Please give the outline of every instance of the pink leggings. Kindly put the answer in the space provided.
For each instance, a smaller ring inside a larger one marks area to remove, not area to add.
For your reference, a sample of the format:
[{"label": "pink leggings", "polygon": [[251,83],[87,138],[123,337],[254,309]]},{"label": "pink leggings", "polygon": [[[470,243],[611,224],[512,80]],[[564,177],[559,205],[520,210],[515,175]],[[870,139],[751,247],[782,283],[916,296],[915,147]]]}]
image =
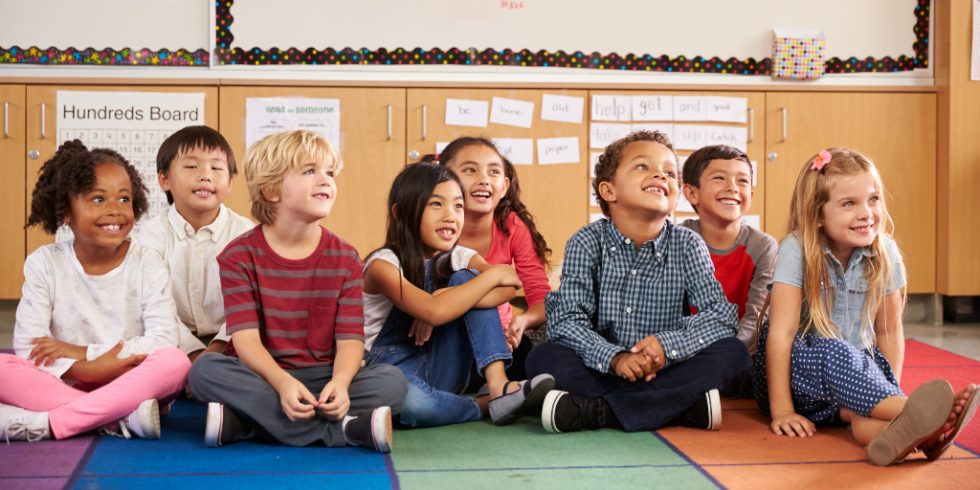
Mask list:
[{"label": "pink leggings", "polygon": [[63,439],[92,430],[120,419],[131,413],[145,400],[156,399],[163,405],[171,402],[184,389],[191,364],[187,356],[177,348],[165,348],[153,352],[138,366],[106,385],[96,385],[77,383],[75,387],[68,386],[63,381],[40,370],[30,361],[14,355],[0,354],[0,403],[38,412],[49,412],[49,423],[55,439]]}]

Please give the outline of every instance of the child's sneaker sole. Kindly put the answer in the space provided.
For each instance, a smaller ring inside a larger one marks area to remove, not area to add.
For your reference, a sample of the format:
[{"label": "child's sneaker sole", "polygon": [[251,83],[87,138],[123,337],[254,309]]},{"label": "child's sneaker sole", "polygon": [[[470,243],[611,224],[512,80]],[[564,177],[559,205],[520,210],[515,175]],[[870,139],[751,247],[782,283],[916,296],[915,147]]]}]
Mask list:
[{"label": "child's sneaker sole", "polygon": [[208,404],[208,408],[206,422],[206,430],[205,439],[206,447],[216,448],[221,446],[220,441],[223,412],[223,407],[220,403],[212,402]]},{"label": "child's sneaker sole", "polygon": [[561,433],[555,425],[555,412],[559,399],[569,393],[565,391],[551,390],[545,397],[542,407],[541,419],[543,428],[550,433]]},{"label": "child's sneaker sole", "polygon": [[710,422],[706,430],[719,431],[722,427],[722,412],[720,400],[720,393],[718,389],[713,389],[705,393],[708,399],[709,415]]},{"label": "child's sneaker sole", "polygon": [[139,427],[137,428],[139,436],[145,439],[152,440],[156,440],[161,439],[160,413],[158,400],[154,399],[150,399],[142,402],[136,410]]},{"label": "child's sneaker sole", "polygon": [[391,412],[390,407],[381,407],[372,412],[372,430],[376,446],[375,449],[382,453],[390,453],[392,446],[392,429]]}]

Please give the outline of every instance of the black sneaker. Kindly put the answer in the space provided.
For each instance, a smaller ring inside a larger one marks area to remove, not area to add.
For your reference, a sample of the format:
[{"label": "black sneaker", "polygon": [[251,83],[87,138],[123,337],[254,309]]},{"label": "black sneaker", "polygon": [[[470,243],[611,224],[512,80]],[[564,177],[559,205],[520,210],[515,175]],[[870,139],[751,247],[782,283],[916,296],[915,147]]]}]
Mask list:
[{"label": "black sneaker", "polygon": [[205,440],[207,447],[218,447],[227,445],[250,437],[254,432],[249,422],[243,419],[231,409],[219,403],[212,402],[208,404]]},{"label": "black sneaker", "polygon": [[392,444],[392,424],[390,407],[381,407],[371,411],[363,412],[353,417],[344,428],[344,435],[350,445],[370,448],[382,453],[390,453]]},{"label": "black sneaker", "polygon": [[722,426],[722,412],[720,404],[720,394],[716,388],[702,394],[698,401],[687,410],[678,420],[679,424],[682,426],[714,431],[720,430]]},{"label": "black sneaker", "polygon": [[546,395],[542,408],[542,426],[550,433],[560,433],[585,430],[592,430],[607,427],[621,427],[609,404],[604,399],[572,395],[564,391],[552,390]]}]

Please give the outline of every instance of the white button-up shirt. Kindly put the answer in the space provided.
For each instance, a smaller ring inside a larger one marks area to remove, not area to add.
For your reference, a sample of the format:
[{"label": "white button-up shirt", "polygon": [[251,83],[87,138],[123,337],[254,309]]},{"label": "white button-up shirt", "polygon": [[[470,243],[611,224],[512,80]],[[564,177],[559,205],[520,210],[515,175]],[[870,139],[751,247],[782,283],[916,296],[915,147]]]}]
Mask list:
[{"label": "white button-up shirt", "polygon": [[[172,204],[166,212],[160,214],[143,225],[136,236],[138,242],[160,253],[169,269],[174,299],[180,319],[196,337],[216,334],[214,340],[230,340],[225,331],[224,303],[216,257],[222,252],[229,242],[256,226],[251,220],[239,215],[222,205],[218,215],[212,223],[196,231],[177,211]],[[195,342],[203,349],[203,343],[196,339],[181,339],[182,350]]]}]

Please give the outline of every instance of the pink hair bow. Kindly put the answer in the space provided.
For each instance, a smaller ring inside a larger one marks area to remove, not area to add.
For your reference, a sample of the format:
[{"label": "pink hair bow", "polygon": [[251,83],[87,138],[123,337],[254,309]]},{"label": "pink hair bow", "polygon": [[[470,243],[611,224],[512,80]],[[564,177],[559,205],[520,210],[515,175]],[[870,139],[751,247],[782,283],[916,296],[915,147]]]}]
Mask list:
[{"label": "pink hair bow", "polygon": [[825,165],[831,161],[832,155],[826,150],[821,150],[818,154],[812,161],[811,169],[819,171],[823,169]]}]

